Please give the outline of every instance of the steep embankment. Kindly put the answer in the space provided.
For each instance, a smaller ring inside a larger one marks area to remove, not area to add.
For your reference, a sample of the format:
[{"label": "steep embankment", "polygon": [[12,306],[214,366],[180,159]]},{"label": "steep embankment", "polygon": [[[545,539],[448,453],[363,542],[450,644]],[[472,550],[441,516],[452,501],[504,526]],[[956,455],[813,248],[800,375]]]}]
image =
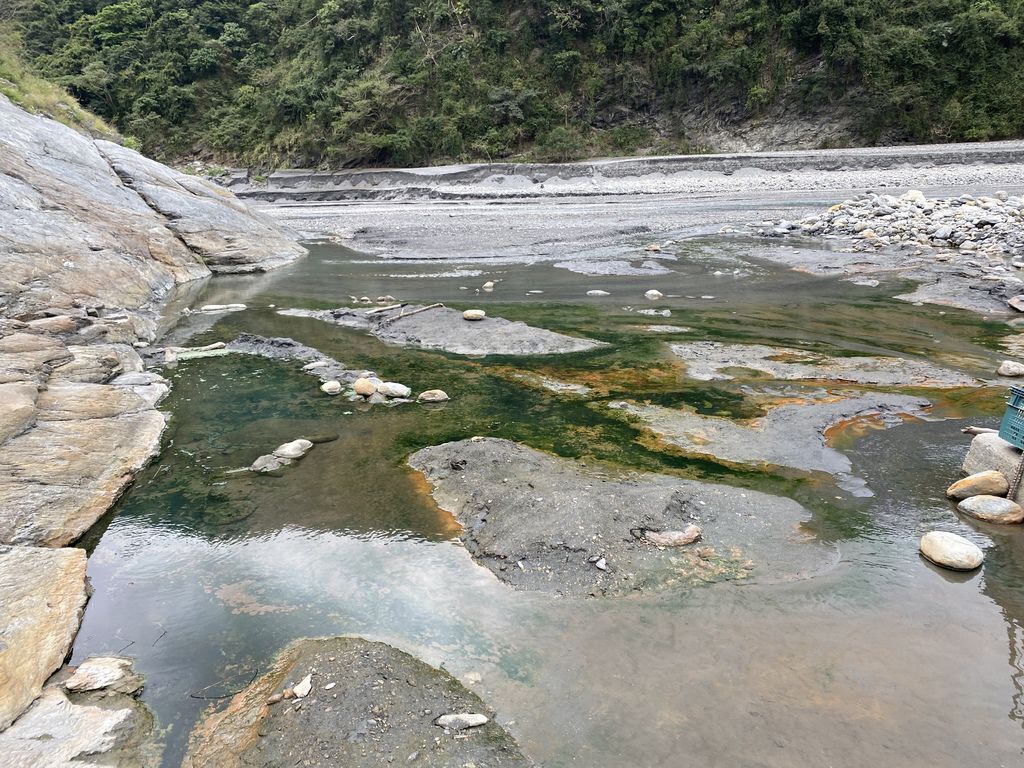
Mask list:
[{"label": "steep embankment", "polygon": [[159,331],[159,311],[177,286],[217,273],[273,269],[305,252],[290,236],[248,210],[229,193],[201,180],[185,176],[120,146],[90,139],[53,120],[30,115],[0,95],[0,730],[8,726],[39,694],[43,683],[68,654],[86,598],[85,557],[80,549],[62,549],[76,540],[108,509],[158,448],[165,417],[154,408],[168,387],[161,377],[144,372],[135,347],[153,340]]}]

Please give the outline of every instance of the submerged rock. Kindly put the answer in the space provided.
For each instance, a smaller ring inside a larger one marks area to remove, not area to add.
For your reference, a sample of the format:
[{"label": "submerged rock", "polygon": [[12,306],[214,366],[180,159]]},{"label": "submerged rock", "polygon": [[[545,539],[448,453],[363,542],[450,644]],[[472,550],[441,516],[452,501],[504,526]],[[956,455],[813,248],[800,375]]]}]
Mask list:
[{"label": "submerged rock", "polygon": [[788,467],[805,471],[827,472],[851,483],[850,489],[864,494],[863,484],[849,475],[852,465],[847,457],[828,445],[825,432],[831,427],[858,419],[876,418],[891,426],[902,423],[899,414],[918,414],[930,405],[926,399],[880,393],[845,399],[783,405],[770,408],[764,416],[750,421],[742,421],[716,416],[706,416],[687,408],[672,409],[659,406],[612,402],[608,406],[639,418],[653,433],[689,454],[709,457],[729,463]]},{"label": "submerged rock", "polygon": [[[182,768],[269,768],[287,764],[332,765],[356,768],[411,762],[432,768],[473,765],[495,768],[526,768],[532,764],[520,751],[512,738],[496,723],[485,704],[451,676],[385,644],[349,637],[298,640],[281,651],[270,670],[233,698],[225,710],[211,714],[195,727]],[[298,701],[282,696],[288,681],[309,675],[309,692]],[[468,728],[452,734],[439,731],[438,713],[457,713],[451,724],[465,723]],[[268,700],[281,702],[267,707]]]},{"label": "submerged rock", "polygon": [[274,451],[274,455],[281,458],[292,459],[300,459],[312,448],[313,444],[311,441],[300,438],[281,445]]},{"label": "submerged rock", "polygon": [[448,401],[450,397],[443,390],[437,389],[422,391],[417,397],[417,401],[425,403],[436,403]]},{"label": "submerged rock", "polygon": [[[87,597],[86,578],[86,555],[84,550],[0,546],[0,731],[7,727],[41,692],[45,681],[62,665],[77,632]],[[0,749],[0,755],[13,753]]]},{"label": "submerged rock", "polygon": [[943,531],[932,531],[921,537],[920,544],[920,552],[927,559],[937,565],[954,570],[974,570],[982,565],[984,558],[984,554],[978,546],[966,539],[958,535]]},{"label": "submerged rock", "polygon": [[1024,509],[1015,502],[1008,499],[992,495],[974,495],[959,502],[958,510],[967,515],[986,522],[998,524],[1014,524],[1024,521]]},{"label": "submerged rock", "polygon": [[369,315],[375,310],[345,308],[323,311],[295,309],[279,310],[278,315],[310,317],[341,326],[365,330],[385,342],[428,349],[438,349],[457,354],[480,356],[489,355],[528,355],[578,352],[606,346],[604,342],[570,336],[495,317],[486,317],[467,324],[460,311],[442,306],[432,307],[409,306]]},{"label": "submerged rock", "polygon": [[957,387],[975,386],[979,383],[973,377],[923,361],[888,357],[837,357],[808,350],[752,344],[733,344],[714,342],[694,342],[671,344],[671,351],[684,361],[690,378],[702,381],[734,379],[733,369],[749,369],[766,373],[778,380],[811,380],[834,381],[883,386]]},{"label": "submerged rock", "polygon": [[[810,514],[794,501],[762,493],[647,473],[622,475],[552,456],[515,443],[493,438],[474,438],[426,448],[410,456],[408,464],[425,475],[437,505],[453,514],[464,529],[462,537],[472,557],[514,588],[581,596],[609,596],[731,579],[787,580],[812,575],[836,562],[835,549],[795,533]],[[650,532],[677,532],[692,536],[692,526],[702,530],[705,547],[699,552],[682,547],[659,550],[647,537]]]},{"label": "submerged rock", "polygon": [[1001,472],[994,470],[989,470],[971,475],[954,483],[947,489],[946,494],[948,498],[960,500],[979,495],[1005,496],[1009,489],[1009,483],[1006,478]]}]

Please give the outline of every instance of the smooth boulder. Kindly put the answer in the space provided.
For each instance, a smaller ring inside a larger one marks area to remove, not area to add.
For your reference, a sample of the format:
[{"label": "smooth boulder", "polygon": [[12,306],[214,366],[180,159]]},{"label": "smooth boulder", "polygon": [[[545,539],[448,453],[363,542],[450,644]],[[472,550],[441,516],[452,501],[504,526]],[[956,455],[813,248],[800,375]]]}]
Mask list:
[{"label": "smooth boulder", "polygon": [[932,531],[922,536],[919,547],[922,555],[931,562],[939,566],[953,570],[967,571],[977,569],[983,564],[984,554],[978,546],[961,536],[943,531]]},{"label": "smooth boulder", "polygon": [[449,396],[443,390],[437,389],[425,391],[419,394],[417,398],[418,402],[431,403],[445,402],[449,400]]},{"label": "smooth boulder", "polygon": [[300,438],[281,445],[274,451],[274,455],[280,458],[289,459],[297,459],[301,458],[312,448],[313,444],[311,441]]},{"label": "smooth boulder", "polygon": [[947,489],[946,494],[948,498],[961,500],[976,496],[1005,496],[1009,489],[1009,484],[1005,476],[997,470],[989,470],[973,474],[954,483]]},{"label": "smooth boulder", "polygon": [[1005,377],[1019,377],[1024,376],[1024,364],[1014,361],[1006,360],[1001,363],[997,370],[998,375]]},{"label": "smooth boulder", "polygon": [[411,393],[411,389],[403,384],[392,382],[385,382],[377,386],[377,392],[388,398],[397,399],[402,399],[410,397]]},{"label": "smooth boulder", "polygon": [[985,522],[1000,524],[1015,524],[1024,521],[1024,508],[1015,502],[1008,499],[992,495],[977,495],[963,500],[958,505],[958,510],[969,516]]},{"label": "smooth boulder", "polygon": [[486,317],[486,313],[484,310],[476,309],[468,309],[463,312],[463,318],[468,321],[478,321],[482,320]]},{"label": "smooth boulder", "polygon": [[660,291],[652,289],[645,292],[644,297],[650,300],[658,300],[664,297]]},{"label": "smooth boulder", "polygon": [[360,396],[367,397],[374,394],[377,390],[377,385],[369,379],[364,377],[359,377],[353,383],[353,389],[356,394]]},{"label": "smooth boulder", "polygon": [[334,380],[328,381],[322,384],[320,390],[329,395],[337,395],[342,391],[342,387],[339,381]]}]

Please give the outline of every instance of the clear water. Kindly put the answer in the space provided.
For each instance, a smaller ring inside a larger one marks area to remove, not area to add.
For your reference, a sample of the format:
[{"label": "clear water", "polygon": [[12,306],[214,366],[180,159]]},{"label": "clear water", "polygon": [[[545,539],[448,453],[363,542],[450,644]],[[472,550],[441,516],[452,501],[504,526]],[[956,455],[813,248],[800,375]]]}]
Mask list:
[{"label": "clear water", "polygon": [[[991,425],[1002,408],[999,389],[933,393],[938,420],[912,422],[895,429],[849,428],[834,436],[876,495],[854,499],[826,478],[733,469],[667,452],[601,404],[626,397],[743,418],[759,412],[739,382],[689,382],[665,350],[665,341],[702,338],[820,345],[823,349],[922,356],[982,376],[993,369],[1002,326],[958,311],[908,305],[886,298],[894,292],[804,276],[758,263],[743,244],[712,239],[686,245],[669,273],[655,277],[588,277],[542,263],[479,265],[375,260],[338,246],[316,245],[307,259],[271,275],[216,279],[205,287],[195,303],[246,302],[245,313],[183,319],[170,337],[198,344],[231,339],[240,331],[287,336],[418,390],[441,387],[453,397],[446,407],[363,408],[322,394],[298,366],[242,356],[192,360],[164,372],[175,384],[163,407],[171,416],[163,453],[89,537],[89,573],[94,589],[72,659],[118,651],[133,657],[148,681],[143,696],[164,727],[165,766],[179,765],[192,727],[201,712],[244,684],[293,637],[352,633],[387,641],[461,677],[476,672],[482,681],[473,685],[536,761],[547,766],[899,766],[1021,765],[1024,754],[1024,530],[959,522],[941,491],[954,479],[967,444],[959,429],[964,422]],[[756,488],[796,498],[813,512],[812,531],[840,548],[841,564],[819,577],[790,584],[729,583],[635,599],[571,600],[510,590],[473,562],[457,540],[457,525],[434,505],[403,459],[418,447],[480,434],[504,437],[569,457]],[[271,307],[338,307],[352,294],[482,307],[492,314],[608,341],[613,346],[592,353],[541,359],[474,359],[389,347],[363,334],[307,319],[278,316]],[[916,555],[917,537],[934,527],[962,532],[989,550],[980,573],[959,576],[930,567]],[[307,434],[336,436],[278,477],[228,474],[288,439]],[[515,377],[525,371],[594,387],[587,398],[559,396]],[[653,306],[671,308],[672,318],[645,317],[625,307],[648,308],[642,292],[651,287],[676,295]],[[686,326],[688,333],[656,336],[643,328],[651,323]],[[501,280],[493,295],[473,290],[489,278]],[[585,298],[589,288],[609,290],[610,298]],[[482,270],[479,276],[442,274],[462,268]]]}]

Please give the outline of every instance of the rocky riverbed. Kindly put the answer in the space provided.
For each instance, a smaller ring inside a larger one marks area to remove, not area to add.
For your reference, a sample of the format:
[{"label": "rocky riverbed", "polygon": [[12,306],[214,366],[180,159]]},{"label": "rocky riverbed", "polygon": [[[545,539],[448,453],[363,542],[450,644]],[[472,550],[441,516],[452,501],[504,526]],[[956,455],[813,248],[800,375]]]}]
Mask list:
[{"label": "rocky riverbed", "polygon": [[[819,765],[932,764],[988,757],[1007,765],[1019,754],[1020,620],[1017,508],[1008,500],[945,500],[967,446],[948,418],[990,419],[1000,407],[1002,355],[1018,348],[1002,323],[1014,282],[1021,182],[1014,146],[877,153],[857,151],[816,155],[596,163],[564,168],[484,168],[291,180],[297,184],[364,186],[362,197],[388,197],[388,184],[434,186],[437,194],[391,205],[287,206],[255,215],[224,190],[0,102],[0,675],[0,752],[27,766],[92,762],[130,767],[337,762],[346,765],[655,765],[680,756],[711,764]],[[933,540],[953,542],[974,571],[939,573],[917,555],[944,561]],[[839,186],[922,185],[928,194],[839,195]],[[889,300],[911,280],[922,286],[909,304]],[[799,193],[730,196],[742,186]],[[980,435],[967,463],[990,462]],[[297,224],[306,248],[273,221]],[[932,298],[977,312],[924,306]],[[1017,454],[991,445],[1006,466]],[[939,716],[956,700],[958,718]]]}]

